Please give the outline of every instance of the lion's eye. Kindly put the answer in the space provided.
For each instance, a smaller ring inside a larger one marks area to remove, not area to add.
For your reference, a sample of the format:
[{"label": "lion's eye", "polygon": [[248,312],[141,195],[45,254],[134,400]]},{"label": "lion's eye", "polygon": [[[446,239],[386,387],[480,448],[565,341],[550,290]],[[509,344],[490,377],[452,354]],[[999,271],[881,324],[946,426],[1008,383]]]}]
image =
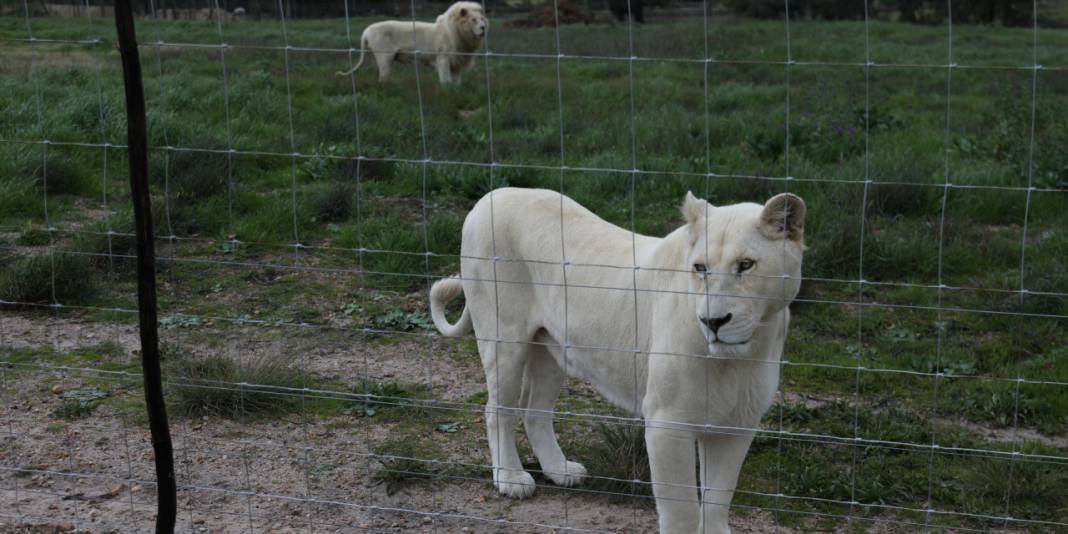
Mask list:
[{"label": "lion's eye", "polygon": [[703,273],[707,271],[707,268],[705,264],[701,263],[695,263],[693,266],[695,271],[698,272]]},{"label": "lion's eye", "polygon": [[752,269],[756,262],[750,259],[745,259],[738,262],[737,267],[737,273],[742,273]]}]

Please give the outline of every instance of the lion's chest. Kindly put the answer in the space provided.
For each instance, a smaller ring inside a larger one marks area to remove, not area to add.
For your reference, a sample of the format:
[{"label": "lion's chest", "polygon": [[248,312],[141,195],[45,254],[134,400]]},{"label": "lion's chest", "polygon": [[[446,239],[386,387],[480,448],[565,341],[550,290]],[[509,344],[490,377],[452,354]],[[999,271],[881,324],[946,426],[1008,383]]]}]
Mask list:
[{"label": "lion's chest", "polygon": [[761,418],[771,404],[778,386],[779,368],[777,364],[769,361],[721,360],[705,360],[690,358],[685,362],[664,361],[672,356],[654,356],[649,369],[649,381],[643,407],[644,416],[694,425],[708,425],[745,428],[751,428],[758,424]]},{"label": "lion's chest", "polygon": [[[762,362],[753,364],[739,364],[736,369],[720,370],[720,375],[708,381],[710,385],[708,393],[709,403],[709,423],[727,426],[750,428],[758,423],[773,401],[775,392],[778,386],[779,367],[768,362]],[[711,384],[717,387],[713,391]]]}]

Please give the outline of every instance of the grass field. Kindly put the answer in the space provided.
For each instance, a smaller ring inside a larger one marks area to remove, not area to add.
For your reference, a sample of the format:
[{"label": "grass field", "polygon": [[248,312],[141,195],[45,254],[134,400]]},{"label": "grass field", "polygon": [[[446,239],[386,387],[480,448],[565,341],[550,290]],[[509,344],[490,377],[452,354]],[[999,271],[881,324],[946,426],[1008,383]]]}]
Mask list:
[{"label": "grass field", "polygon": [[[930,520],[942,526],[991,527],[1002,524],[979,515],[1062,522],[1068,511],[1068,327],[1068,30],[954,26],[951,50],[946,28],[885,23],[791,21],[789,47],[783,22],[718,18],[660,20],[634,29],[632,50],[626,25],[570,26],[556,34],[552,29],[513,30],[493,21],[489,49],[458,87],[440,88],[431,70],[400,65],[389,83],[377,84],[371,67],[352,79],[333,75],[354,63],[342,21],[257,22],[211,23],[141,21],[142,43],[229,44],[229,48],[143,45],[162,287],[161,314],[180,344],[200,347],[201,359],[174,358],[173,373],[197,379],[335,390],[385,397],[433,398],[439,390],[412,383],[347,383],[269,363],[244,366],[208,355],[213,342],[253,323],[285,333],[287,324],[331,338],[356,329],[365,345],[384,348],[427,330],[424,295],[429,279],[456,272],[462,217],[483,193],[503,185],[560,189],[608,220],[646,234],[663,235],[681,223],[677,207],[688,189],[718,204],[759,200],[788,189],[808,204],[806,275],[787,346],[783,402],[768,413],[767,428],[843,439],[838,441],[757,439],[742,474],[740,506],[785,510],[775,520],[804,529],[847,529],[837,513],[924,522],[923,514],[897,509],[949,511]],[[100,44],[28,42],[25,19],[0,16],[0,299],[22,303],[63,303],[63,316],[100,324],[136,320],[110,309],[135,307],[126,162],[123,150],[99,146],[126,142],[121,74],[108,20],[32,19],[36,39],[81,40],[101,36]],[[442,420],[325,401],[309,411],[319,418],[388,421],[395,436],[379,453],[440,459],[436,442],[481,437],[476,408],[456,421],[470,428],[457,434],[436,430]],[[560,431],[580,460],[602,464],[602,477],[633,478],[601,443],[629,450],[632,436],[565,420]],[[24,365],[100,365],[109,353],[11,347],[6,359]],[[175,394],[177,417],[231,416],[237,399]],[[985,453],[931,453],[930,448],[852,446],[853,439],[1044,455],[1053,461]],[[577,394],[563,400],[566,409],[605,411],[602,400]],[[6,305],[2,313],[44,320],[58,311]],[[116,395],[102,401],[136,412],[137,403]],[[417,462],[383,472],[419,475]],[[291,399],[278,411],[309,410]],[[484,450],[475,450],[465,460],[484,464]],[[471,356],[474,344],[451,345]],[[371,21],[352,20],[354,33]]]}]

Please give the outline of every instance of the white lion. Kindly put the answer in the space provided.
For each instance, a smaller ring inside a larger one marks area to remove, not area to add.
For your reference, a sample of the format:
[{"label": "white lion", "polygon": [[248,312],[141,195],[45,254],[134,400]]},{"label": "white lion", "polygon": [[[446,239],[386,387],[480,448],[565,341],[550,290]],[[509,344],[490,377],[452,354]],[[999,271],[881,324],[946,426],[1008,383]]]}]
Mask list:
[{"label": "white lion", "polygon": [[[686,224],[663,238],[638,235],[608,223],[570,199],[552,191],[503,188],[485,195],[467,216],[462,233],[460,277],[437,281],[429,292],[434,323],[445,336],[460,336],[474,329],[487,382],[486,420],[496,488],[505,495],[523,498],[534,493],[534,478],[522,468],[516,447],[515,422],[521,414],[529,441],[545,475],[558,485],[577,485],[587,472],[581,464],[566,459],[554,434],[552,414],[560,386],[568,375],[588,380],[611,402],[643,418],[661,533],[728,533],[728,511],[742,463],[757,427],[776,391],[791,302],[800,287],[805,206],[800,197],[783,193],[762,205],[748,203],[716,207],[687,193],[682,209]],[[445,303],[462,293],[467,303],[456,325],[445,318]],[[700,487],[696,479],[696,450],[700,455]]]},{"label": "white lion", "polygon": [[440,83],[460,82],[462,72],[471,67],[474,61],[474,54],[480,46],[488,30],[488,20],[484,14],[482,6],[475,2],[461,1],[453,4],[432,23],[409,21],[384,21],[372,24],[365,29],[361,37],[361,53],[357,64],[350,70],[336,73],[340,76],[353,74],[363,64],[365,52],[372,51],[379,71],[379,80],[384,81],[389,77],[393,61],[405,59],[414,55],[422,62],[435,65]]}]

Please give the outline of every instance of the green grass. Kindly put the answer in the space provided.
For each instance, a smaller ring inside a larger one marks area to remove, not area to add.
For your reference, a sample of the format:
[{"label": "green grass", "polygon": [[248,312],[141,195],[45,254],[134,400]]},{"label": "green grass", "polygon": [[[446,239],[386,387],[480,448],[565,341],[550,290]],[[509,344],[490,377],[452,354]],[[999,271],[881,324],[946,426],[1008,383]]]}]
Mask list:
[{"label": "green grass", "polygon": [[[1012,483],[1014,515],[1026,513],[1029,518],[1054,520],[1068,503],[1068,493],[1063,490],[1064,472],[1033,459],[1015,462],[1016,475],[1031,477],[1043,489],[1038,492],[1020,485],[1021,477],[1014,485],[1007,477],[1011,456],[957,454],[939,451],[932,455],[929,450],[873,445],[864,447],[786,439],[780,444],[776,437],[755,440],[741,478],[745,489],[762,493],[783,493],[813,500],[782,501],[746,492],[741,495],[739,504],[761,506],[784,506],[788,511],[841,513],[841,506],[816,501],[824,498],[847,503],[853,500],[873,504],[890,504],[923,510],[930,491],[931,508],[972,512],[995,510],[1004,505],[1004,496]],[[892,407],[875,410],[864,408],[857,409],[842,402],[834,402],[814,407],[792,404],[783,406],[783,428],[791,432],[851,437],[855,427],[861,436],[868,439],[904,443],[931,443],[932,432],[942,447],[983,448],[1007,453],[1013,445],[1009,443],[982,443],[981,437],[953,425],[932,423],[920,414]],[[993,523],[950,517],[938,521],[954,521],[949,526],[992,527]],[[1023,449],[1032,454],[1046,454],[1055,450],[1036,444],[1026,444]],[[802,522],[806,514],[781,514],[788,524]],[[774,407],[766,422],[767,427],[777,427],[779,415]],[[860,517],[877,517],[878,509],[859,508]],[[897,519],[916,519],[907,514]],[[774,490],[776,482],[782,490]]]},{"label": "green grass", "polygon": [[[1068,397],[1059,385],[1015,383],[1016,377],[1068,383],[1068,263],[1068,122],[1063,111],[1068,94],[1068,31],[1041,28],[1032,144],[1031,69],[925,68],[947,62],[946,26],[792,20],[789,70],[783,23],[714,16],[707,30],[708,65],[701,18],[660,19],[634,29],[634,54],[665,61],[617,61],[575,57],[630,56],[625,25],[562,26],[559,95],[554,29],[505,29],[496,17],[490,41],[494,52],[548,55],[545,59],[495,56],[479,60],[460,88],[439,88],[429,70],[395,69],[395,79],[382,85],[361,70],[356,89],[332,73],[346,66],[346,56],[292,50],[288,81],[283,63],[280,32],[273,22],[227,22],[227,92],[215,49],[163,48],[157,66],[154,48],[144,50],[155,233],[182,239],[159,241],[161,282],[164,317],[183,314],[324,325],[412,332],[424,331],[427,278],[456,273],[463,217],[479,197],[501,185],[561,189],[612,223],[659,236],[681,224],[677,206],[688,189],[718,204],[762,200],[785,189],[803,196],[808,206],[805,280],[787,342],[784,391],[819,402],[783,406],[784,426],[797,432],[999,450],[1013,446],[969,430],[1011,433],[1014,427],[1062,438],[1068,431]],[[0,16],[0,109],[0,166],[0,299],[52,303],[52,276],[59,302],[132,308],[133,229],[124,151],[63,143],[125,143],[121,74],[109,34],[100,45],[25,44],[25,19]],[[1063,470],[1037,463],[916,452],[758,439],[741,478],[746,491],[845,500],[924,508],[929,490],[934,508],[1000,514],[1011,468],[1013,516],[1056,519],[1066,510]],[[352,424],[391,424],[407,439],[381,446],[383,454],[429,461],[442,453],[426,439],[443,420],[429,408],[396,405],[395,398],[429,399],[435,392],[410,384],[320,382],[278,362],[193,356],[169,359],[174,375],[232,384],[227,388],[173,387],[174,408],[187,415],[278,416],[297,410],[299,397],[234,384],[335,389],[362,399],[304,399],[308,412]],[[637,432],[565,422],[560,431],[593,475],[630,480],[644,453]],[[953,62],[971,67],[1032,65],[1032,30],[953,24]],[[294,47],[349,48],[341,20],[295,20],[288,30]],[[143,20],[142,30],[172,42],[217,44],[215,24]],[[82,19],[33,18],[40,39],[84,39],[101,32]],[[10,362],[43,361],[127,370],[118,358],[9,350]],[[443,474],[426,461],[383,462],[381,480],[392,492],[410,480]],[[833,514],[850,512],[839,505],[778,500],[749,493],[738,496],[740,504]],[[835,522],[782,512],[778,519],[809,528],[836,529]],[[592,479],[595,488],[631,493],[631,484]],[[1022,442],[1024,449],[1064,456],[1066,450]],[[569,406],[598,410],[605,406],[569,397]],[[115,394],[100,404],[139,409]],[[948,517],[943,526],[992,526]],[[367,335],[360,340],[390,344],[396,336]],[[765,425],[777,429],[779,410],[773,408]],[[878,509],[862,508],[857,517],[879,517]],[[867,34],[874,68],[865,70]],[[55,268],[43,245],[55,245]],[[210,328],[174,325],[184,333]]]},{"label": "green grass", "polygon": [[107,341],[93,345],[82,346],[66,351],[58,351],[51,346],[13,348],[5,347],[3,353],[5,361],[18,364],[42,364],[62,366],[97,367],[110,364],[122,359],[126,356],[126,350],[115,342]]}]

